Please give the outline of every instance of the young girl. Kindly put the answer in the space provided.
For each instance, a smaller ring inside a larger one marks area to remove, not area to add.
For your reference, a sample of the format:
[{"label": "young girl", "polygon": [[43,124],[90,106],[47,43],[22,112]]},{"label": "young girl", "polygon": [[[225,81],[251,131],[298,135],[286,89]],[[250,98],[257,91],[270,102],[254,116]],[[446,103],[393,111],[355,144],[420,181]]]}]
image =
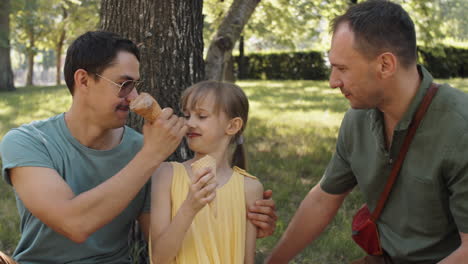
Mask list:
[{"label": "young girl", "polygon": [[[188,88],[182,95],[181,104],[189,129],[186,136],[190,148],[195,154],[194,158],[183,163],[163,163],[152,178],[151,232],[150,237],[150,255],[153,263],[201,264],[216,263],[231,264],[254,263],[256,234],[256,227],[246,219],[246,207],[252,205],[256,200],[262,199],[263,187],[257,179],[246,172],[242,133],[247,122],[249,105],[246,94],[235,84],[212,81],[203,81]],[[193,173],[190,165],[206,155],[216,158],[216,175],[207,168]],[[213,177],[216,183],[211,183]],[[235,148],[234,155],[231,148]]]}]

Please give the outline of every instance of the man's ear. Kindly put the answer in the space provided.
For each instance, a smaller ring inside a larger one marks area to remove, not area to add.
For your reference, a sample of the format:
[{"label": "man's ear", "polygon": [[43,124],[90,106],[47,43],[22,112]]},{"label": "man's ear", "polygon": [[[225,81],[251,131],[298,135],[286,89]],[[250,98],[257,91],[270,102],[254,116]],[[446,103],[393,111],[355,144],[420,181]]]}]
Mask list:
[{"label": "man's ear", "polygon": [[74,91],[76,93],[78,89],[79,91],[83,93],[88,93],[89,89],[89,79],[90,77],[87,71],[83,69],[79,69],[75,71],[74,76],[74,86],[75,84]]},{"label": "man's ear", "polygon": [[238,133],[238,131],[240,131],[243,125],[243,120],[239,117],[235,117],[230,120],[225,130],[225,133],[228,135],[232,136]]},{"label": "man's ear", "polygon": [[379,55],[378,60],[378,70],[379,74],[382,79],[386,79],[393,76],[395,73],[397,69],[397,59],[395,55],[390,52],[386,52]]}]

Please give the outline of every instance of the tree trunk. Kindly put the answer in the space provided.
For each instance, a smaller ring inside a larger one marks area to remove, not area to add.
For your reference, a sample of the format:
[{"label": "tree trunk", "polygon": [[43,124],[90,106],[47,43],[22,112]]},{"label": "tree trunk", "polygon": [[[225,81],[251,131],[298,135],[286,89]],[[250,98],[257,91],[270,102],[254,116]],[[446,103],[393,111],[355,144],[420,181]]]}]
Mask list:
[{"label": "tree trunk", "polygon": [[[132,40],[139,45],[141,54],[140,69],[141,78],[144,82],[144,87],[139,90],[152,94],[162,107],[170,107],[174,109],[176,114],[180,115],[179,102],[182,91],[189,86],[204,79],[203,44],[202,32],[203,24],[202,8],[203,0],[184,1],[176,0],[135,0],[131,1],[121,0],[102,0],[101,5],[101,28],[108,31],[115,32]],[[182,145],[170,159],[175,160],[184,160],[188,158],[186,144]],[[132,113],[129,122],[130,126],[140,131],[143,123],[142,119]]]},{"label": "tree trunk", "polygon": [[62,56],[63,44],[65,40],[66,33],[65,29],[63,29],[60,36],[56,46],[55,52],[56,54],[56,85],[61,85],[61,78],[62,66],[61,61],[62,63],[61,56]]},{"label": "tree trunk", "polygon": [[239,40],[239,49],[238,68],[238,79],[244,79],[245,77],[245,65],[244,60],[245,62],[244,55],[244,37],[242,34]]},{"label": "tree trunk", "polygon": [[[65,41],[66,35],[66,25],[67,25],[64,21],[65,25],[62,27],[59,38],[57,39],[56,48],[55,46],[56,58],[56,85],[61,85],[61,71],[62,73],[61,67],[62,69],[61,59],[63,47]],[[62,18],[62,23],[64,20],[65,22],[68,17],[68,12],[66,8],[62,5],[61,7],[62,9],[62,13],[63,17]]]},{"label": "tree trunk", "polygon": [[210,44],[207,55],[205,70],[207,79],[217,80],[222,81],[225,75],[226,70],[231,57],[232,57],[232,50],[242,31],[246,23],[247,23],[260,0],[234,0],[227,14]]},{"label": "tree trunk", "polygon": [[33,71],[34,63],[34,51],[30,50],[28,51],[27,52],[27,58],[28,64],[27,73],[26,86],[32,86],[33,84],[33,79],[34,69]]},{"label": "tree trunk", "polygon": [[4,0],[0,2],[0,91],[12,91],[16,90],[14,86],[14,79],[12,70],[11,66],[10,47],[10,43],[9,39],[10,29],[9,17],[10,9],[10,0]]},{"label": "tree trunk", "polygon": [[34,29],[30,27],[29,36],[29,46],[27,49],[26,53],[28,64],[26,86],[32,86],[33,84],[34,66],[35,46],[35,42]]}]

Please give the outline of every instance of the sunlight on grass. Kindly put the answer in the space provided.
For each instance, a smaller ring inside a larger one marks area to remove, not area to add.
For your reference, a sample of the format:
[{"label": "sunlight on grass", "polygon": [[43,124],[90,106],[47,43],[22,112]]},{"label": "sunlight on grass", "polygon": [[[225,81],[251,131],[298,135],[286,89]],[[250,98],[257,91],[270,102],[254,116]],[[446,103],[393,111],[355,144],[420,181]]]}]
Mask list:
[{"label": "sunlight on grass", "polygon": [[[264,258],[278,241],[300,203],[308,192],[320,179],[334,150],[340,124],[349,104],[337,89],[330,89],[327,81],[242,81],[238,83],[245,91],[249,98],[251,109],[245,136],[250,173],[259,177],[265,188],[273,190],[279,216],[275,235],[258,241],[256,261],[262,264]],[[35,87],[21,88],[12,93],[0,93],[0,140],[8,130],[33,120],[47,118],[67,110],[71,102],[71,97],[64,87]],[[357,191],[353,191],[347,199],[332,223],[316,242],[307,247],[290,263],[348,263],[364,253],[352,242],[350,228],[352,215],[362,205],[362,195]],[[19,237],[18,217],[12,190],[3,180],[0,184],[0,249],[12,253]],[[440,83],[447,82],[468,93],[468,79],[458,79],[436,81]]]},{"label": "sunlight on grass", "polygon": [[34,120],[43,119],[47,118],[67,110],[71,102],[71,97],[68,90],[63,86],[53,86],[51,87],[21,87],[15,92],[4,92],[0,93],[0,121],[0,140],[10,128],[20,126],[21,124],[28,123]]}]

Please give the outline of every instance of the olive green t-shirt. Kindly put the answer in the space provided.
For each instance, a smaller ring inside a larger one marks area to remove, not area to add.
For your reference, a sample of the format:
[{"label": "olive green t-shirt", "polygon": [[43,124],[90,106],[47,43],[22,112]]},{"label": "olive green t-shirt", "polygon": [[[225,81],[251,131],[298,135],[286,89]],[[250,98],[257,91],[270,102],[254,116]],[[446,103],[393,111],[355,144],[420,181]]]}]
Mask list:
[{"label": "olive green t-shirt", "polygon": [[[93,188],[110,178],[122,169],[136,154],[141,149],[143,142],[143,136],[127,126],[120,144],[111,150],[100,151],[88,148],[79,143],[70,133],[64,121],[64,113],[45,120],[36,121],[11,130],[4,136],[0,146],[0,153],[3,165],[3,177],[10,184],[8,169],[26,166],[50,168],[56,170],[73,191],[77,195]],[[150,187],[147,183],[128,206],[113,220],[92,234],[84,243],[78,244],[51,229],[32,214],[16,194],[17,205],[20,217],[20,224],[21,238],[13,255],[14,259],[22,264],[62,263],[78,264],[130,263],[130,247],[128,241],[128,235],[134,221],[144,212],[150,212]],[[38,188],[47,188],[47,186],[38,186]]]},{"label": "olive green t-shirt", "polygon": [[[458,232],[468,233],[468,95],[445,84],[441,85],[420,125],[412,142],[398,177],[377,223],[383,247],[397,263],[435,263],[452,253],[461,244]],[[432,76],[423,67],[418,66],[422,81],[418,91],[406,112],[395,128],[391,148],[387,150],[384,137],[384,128],[383,115],[378,109],[348,110],[342,122],[335,152],[325,172],[320,184],[327,193],[341,194],[358,185],[370,209],[374,210],[406,135],[413,116],[433,80]]]}]

